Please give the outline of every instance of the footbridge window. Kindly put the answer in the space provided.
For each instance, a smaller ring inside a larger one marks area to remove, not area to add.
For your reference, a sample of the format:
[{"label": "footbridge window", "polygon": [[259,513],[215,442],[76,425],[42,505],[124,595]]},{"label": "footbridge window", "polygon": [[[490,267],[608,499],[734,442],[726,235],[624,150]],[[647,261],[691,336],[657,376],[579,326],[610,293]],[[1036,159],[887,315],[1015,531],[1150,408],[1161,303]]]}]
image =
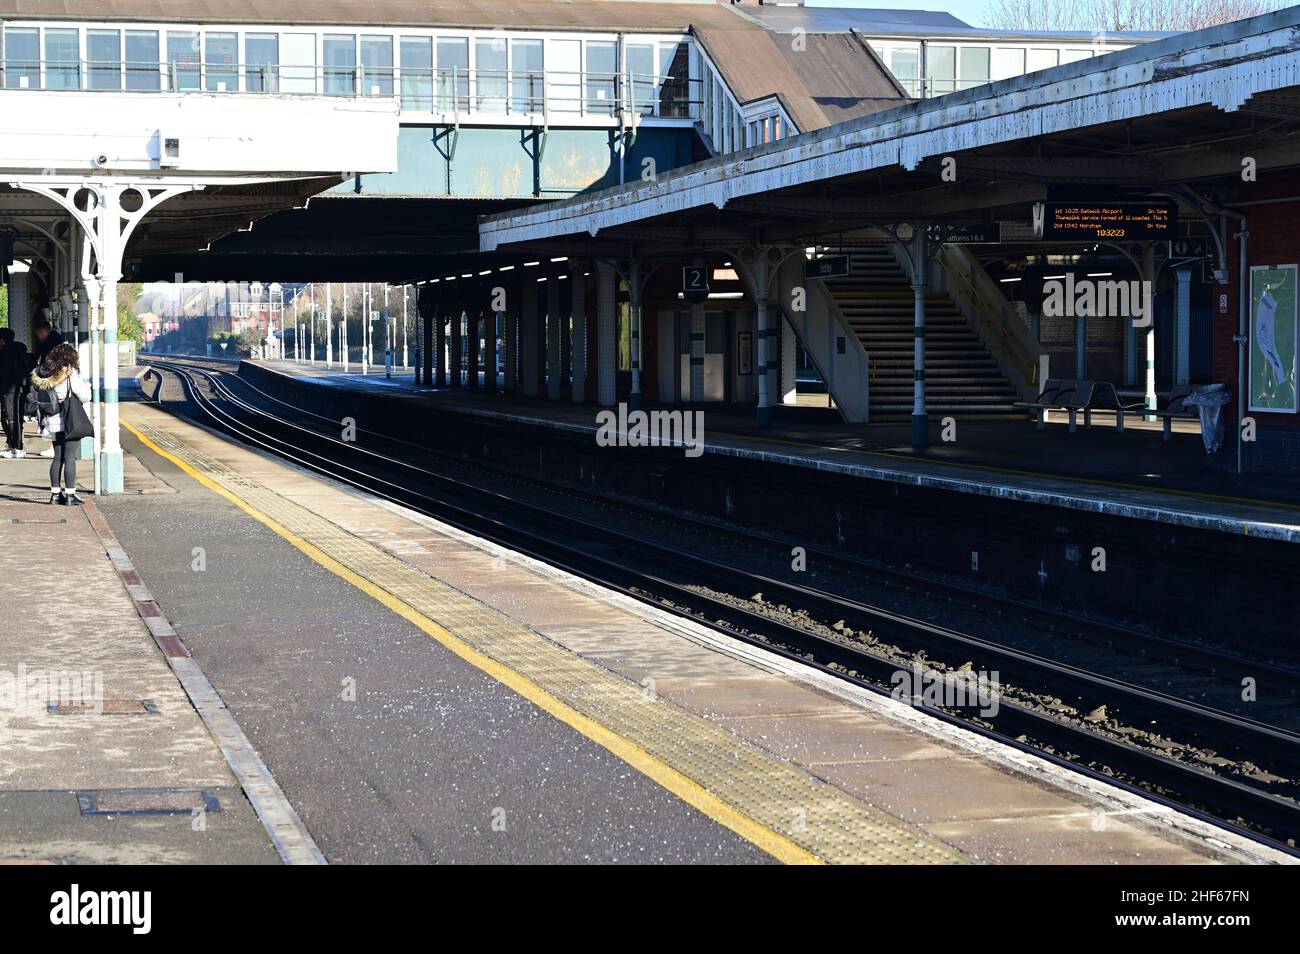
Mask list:
[{"label": "footbridge window", "polygon": [[[384,29],[377,26],[364,33],[325,26],[298,32],[267,26],[245,30],[234,24],[211,29],[179,24],[70,23],[0,24],[0,85],[11,89],[105,90],[397,97],[404,111],[534,115],[541,113],[615,117],[631,109],[644,116],[688,120],[699,117],[703,98],[693,72],[704,66],[688,36],[592,36],[541,31]],[[710,75],[715,85],[723,85],[715,69]],[[710,107],[715,114],[723,101],[717,98]]]}]

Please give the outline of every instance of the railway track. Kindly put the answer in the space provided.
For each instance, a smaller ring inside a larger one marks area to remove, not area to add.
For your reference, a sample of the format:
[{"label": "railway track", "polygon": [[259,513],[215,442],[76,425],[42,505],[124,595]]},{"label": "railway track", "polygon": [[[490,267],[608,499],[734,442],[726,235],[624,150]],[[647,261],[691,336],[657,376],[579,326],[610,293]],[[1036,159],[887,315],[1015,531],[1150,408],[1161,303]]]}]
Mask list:
[{"label": "railway track", "polygon": [[[431,470],[399,455],[339,440],[246,401],[222,379],[231,372],[181,360],[157,363],[181,379],[197,414],[223,431],[325,475],[418,510],[520,552],[870,688],[899,696],[900,673],[924,673],[932,686],[973,704],[938,704],[920,697],[908,700],[932,714],[1255,837],[1294,854],[1300,830],[1300,734],[1105,674],[764,573],[725,565],[697,550],[655,540],[482,486],[450,472],[466,462],[449,457],[447,469]],[[1196,665],[1229,670],[1243,661],[1212,650],[1178,646]],[[998,672],[997,706],[983,705],[974,673]],[[1143,653],[1170,642],[1110,627],[1112,643],[1141,642]],[[1074,700],[1092,708],[1081,718],[1054,710],[1050,701]],[[1188,748],[1215,755],[1209,762],[1187,762]],[[1003,610],[1045,612],[1004,602]],[[293,408],[298,419],[318,416]],[[960,595],[978,603],[978,593]]]}]

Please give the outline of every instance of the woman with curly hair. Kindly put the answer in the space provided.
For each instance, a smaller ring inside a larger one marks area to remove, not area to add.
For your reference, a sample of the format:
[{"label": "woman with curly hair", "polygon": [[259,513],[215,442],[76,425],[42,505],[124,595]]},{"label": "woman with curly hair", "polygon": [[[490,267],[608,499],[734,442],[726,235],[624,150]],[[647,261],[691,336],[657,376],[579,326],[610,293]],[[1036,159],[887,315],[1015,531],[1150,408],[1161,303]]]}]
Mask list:
[{"label": "woman with curly hair", "polygon": [[62,404],[71,394],[85,406],[90,402],[92,394],[88,383],[81,377],[78,350],[71,344],[61,343],[51,350],[30,380],[37,396],[37,405],[45,408],[44,421],[51,436],[54,453],[50,471],[51,504],[81,505],[82,501],[76,491],[76,457],[79,441],[67,440],[61,412]]}]

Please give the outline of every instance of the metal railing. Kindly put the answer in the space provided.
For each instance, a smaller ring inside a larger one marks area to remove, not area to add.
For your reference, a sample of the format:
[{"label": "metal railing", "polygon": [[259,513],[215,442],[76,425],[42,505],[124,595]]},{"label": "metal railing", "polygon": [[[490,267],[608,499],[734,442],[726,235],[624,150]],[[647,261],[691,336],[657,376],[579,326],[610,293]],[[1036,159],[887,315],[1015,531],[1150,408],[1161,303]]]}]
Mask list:
[{"label": "metal railing", "polygon": [[167,62],[28,60],[0,59],[0,88],[52,91],[206,93],[246,93],[285,96],[332,96],[363,99],[395,99],[403,111],[492,116],[548,114],[554,116],[612,117],[634,113],[638,116],[696,120],[701,116],[700,80],[677,76],[589,71],[560,71],[531,69],[471,70],[464,68],[430,69],[342,65],[300,66],[281,64],[220,64],[183,60]]}]

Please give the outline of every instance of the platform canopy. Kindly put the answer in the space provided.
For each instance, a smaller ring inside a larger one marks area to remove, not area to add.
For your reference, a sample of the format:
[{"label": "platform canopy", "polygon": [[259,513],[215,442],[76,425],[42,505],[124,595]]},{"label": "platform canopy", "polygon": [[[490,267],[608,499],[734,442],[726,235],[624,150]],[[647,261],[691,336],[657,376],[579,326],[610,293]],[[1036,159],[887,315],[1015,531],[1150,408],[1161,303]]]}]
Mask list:
[{"label": "platform canopy", "polygon": [[1011,223],[1003,236],[1032,240],[1032,207],[1057,187],[1170,198],[1209,218],[1215,184],[1239,183],[1247,154],[1254,172],[1300,166],[1300,7],[1280,11],[896,108],[672,171],[647,182],[606,190],[522,211],[486,217],[480,224],[480,250],[561,250],[570,255],[682,254],[683,249],[727,243],[830,244],[881,224],[922,221]]}]

